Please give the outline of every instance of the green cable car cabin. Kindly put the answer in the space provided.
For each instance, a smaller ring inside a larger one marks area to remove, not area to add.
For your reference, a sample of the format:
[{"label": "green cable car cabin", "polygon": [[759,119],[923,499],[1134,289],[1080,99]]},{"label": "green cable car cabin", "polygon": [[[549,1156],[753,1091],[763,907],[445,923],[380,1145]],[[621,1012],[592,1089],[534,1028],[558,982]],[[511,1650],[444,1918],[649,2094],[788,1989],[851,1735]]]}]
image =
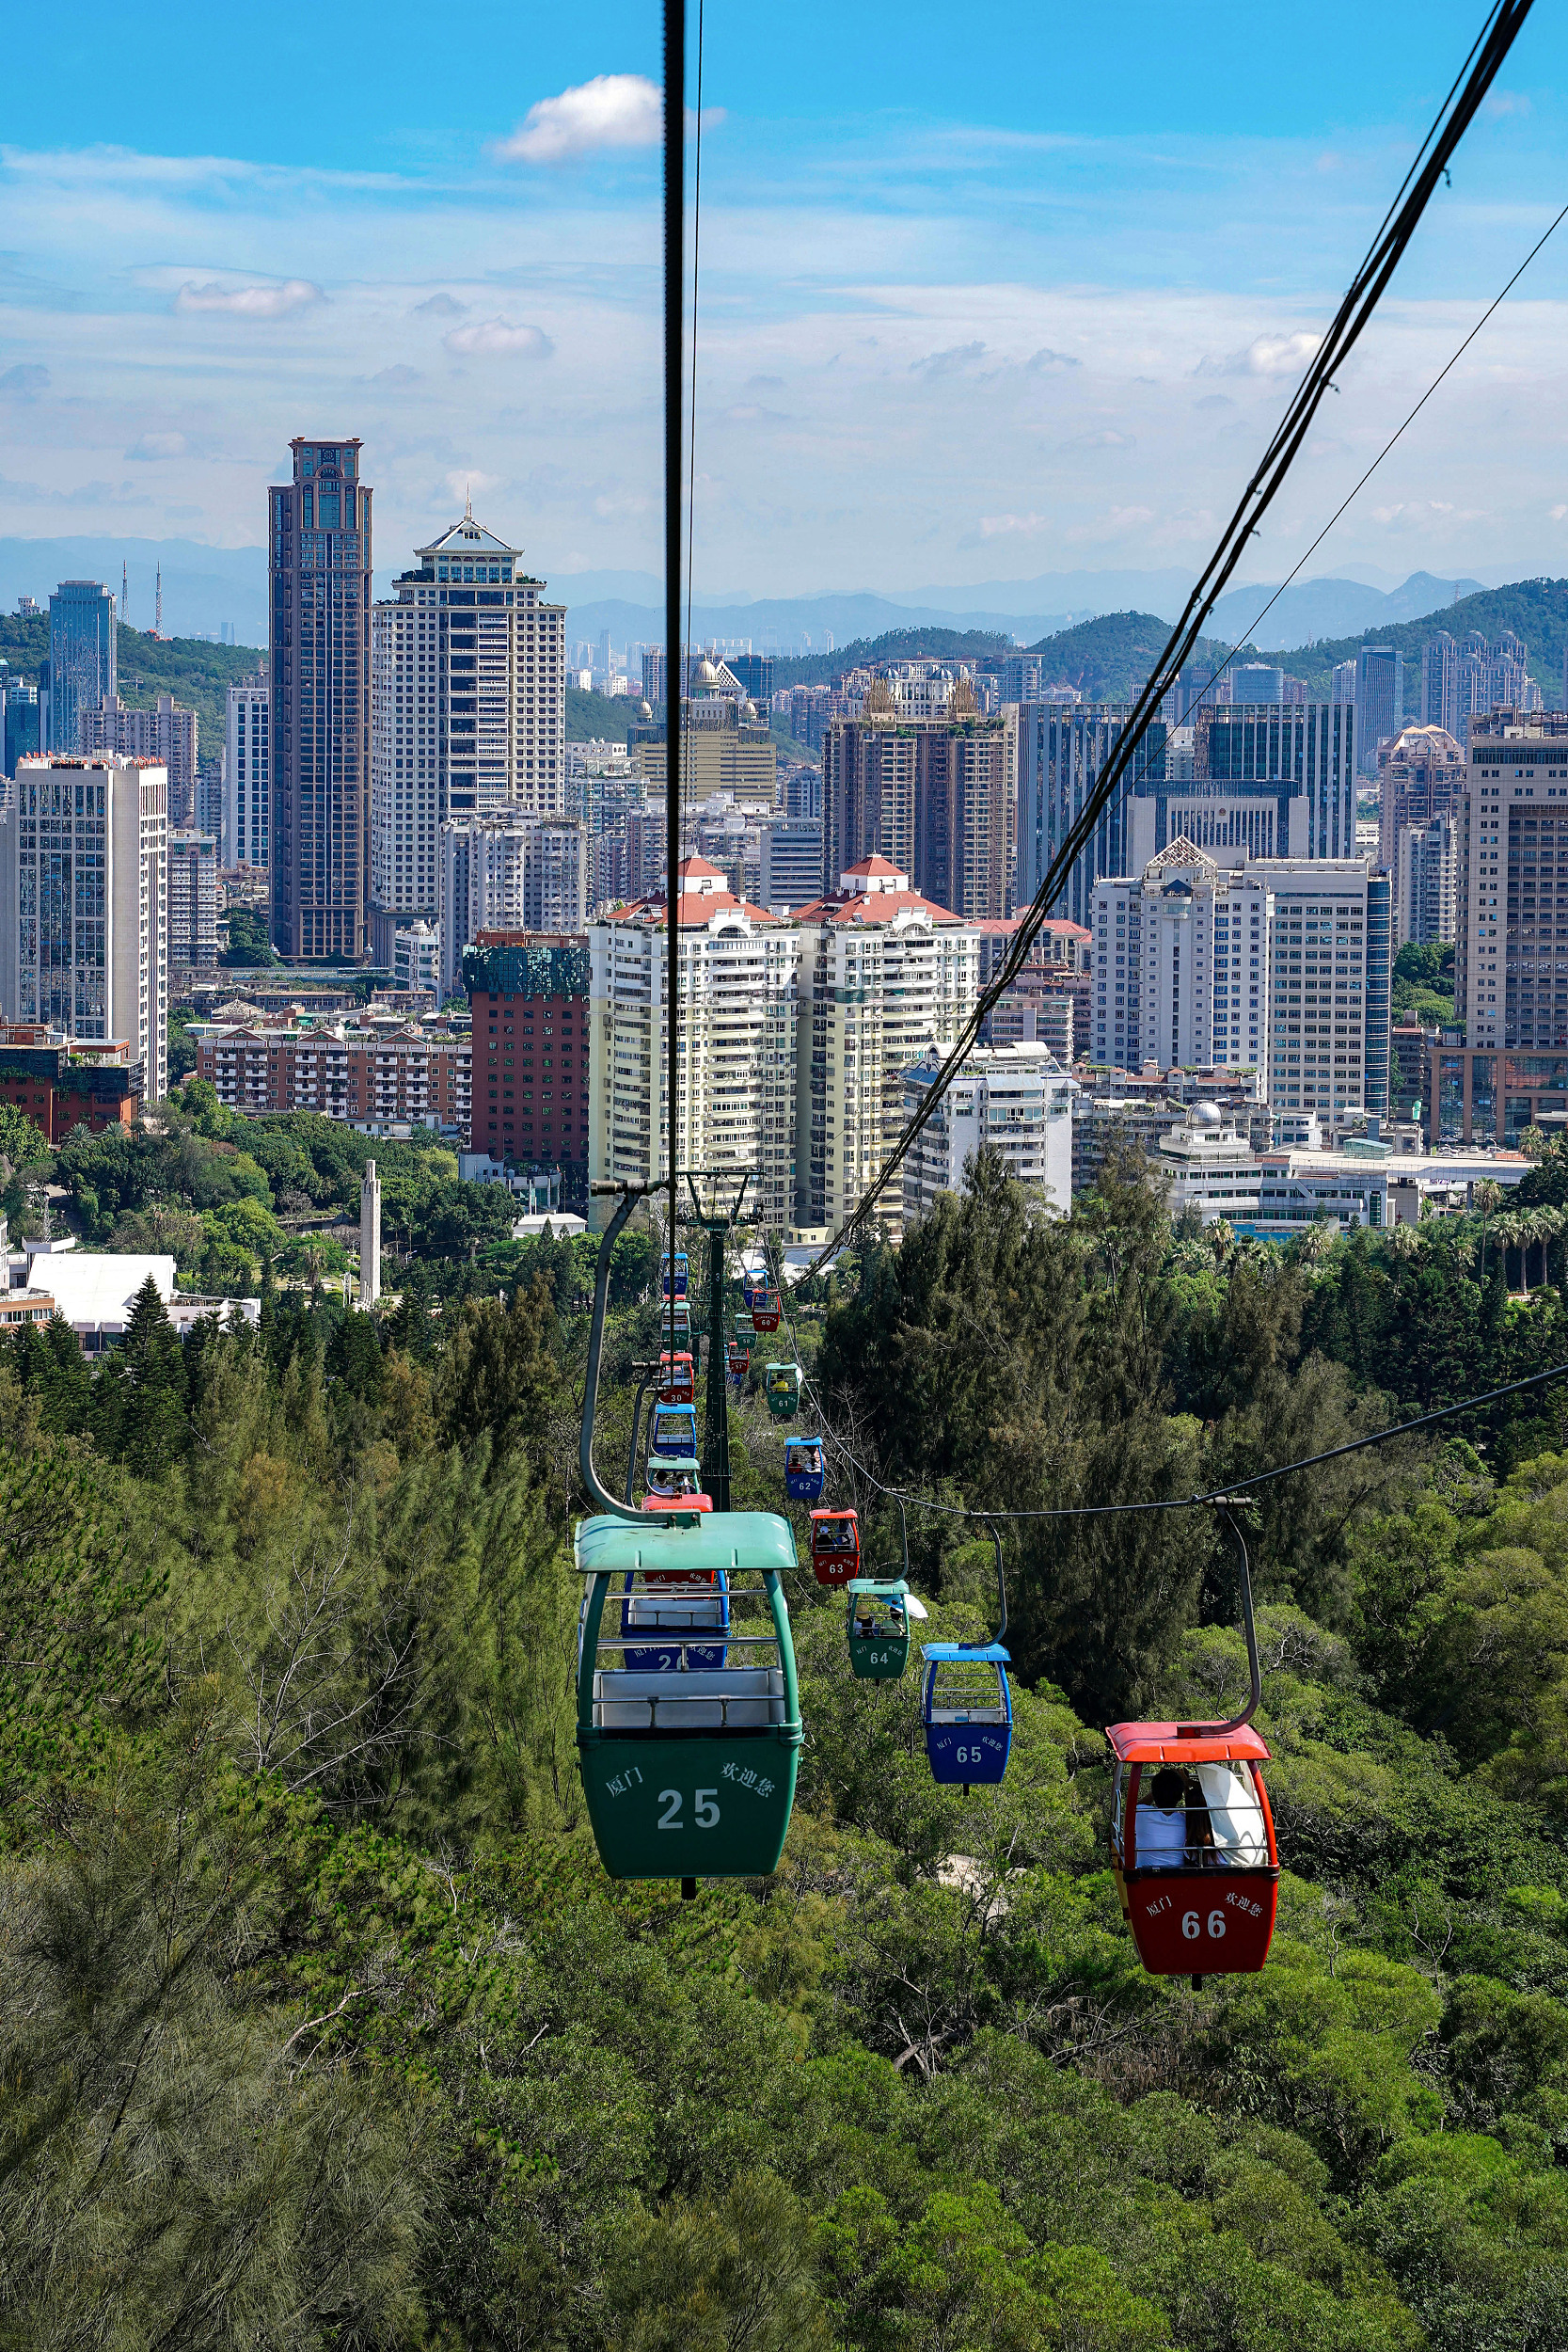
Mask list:
[{"label": "green cable car cabin", "polygon": [[[797,1565],[793,1534],[784,1518],[763,1512],[651,1518],[644,1526],[602,1515],[578,1524],[576,1564],[586,1580],[579,1624],[578,1742],[589,1817],[602,1862],[613,1878],[762,1877],[776,1868],[791,1816],[802,1739],[795,1655],[782,1578]],[[721,1576],[728,1593],[729,1616],[723,1665],[692,1662],[694,1648],[711,1659],[711,1630],[703,1643],[672,1640],[680,1661],[673,1668],[630,1668],[619,1608],[606,1625],[606,1598],[647,1589],[666,1603],[688,1584],[694,1595],[711,1594]]]},{"label": "green cable car cabin", "polygon": [[911,1595],[904,1579],[883,1580],[855,1577],[847,1587],[847,1638],[851,1672],[856,1678],[878,1680],[901,1678],[906,1669],[910,1654],[911,1619],[927,1617],[925,1607]]},{"label": "green cable car cabin", "polygon": [[799,1411],[801,1379],[800,1367],[795,1363],[773,1362],[767,1365],[765,1390],[768,1410],[773,1419],[793,1420]]}]

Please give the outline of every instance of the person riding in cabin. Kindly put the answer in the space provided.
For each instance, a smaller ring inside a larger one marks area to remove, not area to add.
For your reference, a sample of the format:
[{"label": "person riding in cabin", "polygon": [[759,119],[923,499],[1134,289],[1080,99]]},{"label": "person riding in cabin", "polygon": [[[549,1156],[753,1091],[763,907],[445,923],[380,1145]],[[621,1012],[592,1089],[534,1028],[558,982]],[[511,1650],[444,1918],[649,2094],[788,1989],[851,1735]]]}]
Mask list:
[{"label": "person riding in cabin", "polygon": [[1177,1869],[1185,1867],[1190,1835],[1194,1827],[1186,1806],[1187,1788],[1184,1774],[1168,1766],[1155,1773],[1145,1803],[1139,1804],[1136,1824],[1136,1866],[1156,1869]]}]

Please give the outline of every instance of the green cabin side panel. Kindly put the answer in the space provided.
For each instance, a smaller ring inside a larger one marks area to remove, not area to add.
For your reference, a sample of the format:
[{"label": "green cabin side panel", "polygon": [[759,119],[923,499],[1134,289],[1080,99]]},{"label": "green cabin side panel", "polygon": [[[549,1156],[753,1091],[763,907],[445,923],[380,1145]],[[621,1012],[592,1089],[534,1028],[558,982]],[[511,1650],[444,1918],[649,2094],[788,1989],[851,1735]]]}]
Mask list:
[{"label": "green cabin side panel", "polygon": [[802,1739],[799,1727],[782,1726],[762,1732],[627,1738],[591,1730],[579,1734],[581,1773],[594,1834],[603,1865],[611,1877],[648,1878],[753,1877],[769,1874],[779,1864],[791,1816]]}]

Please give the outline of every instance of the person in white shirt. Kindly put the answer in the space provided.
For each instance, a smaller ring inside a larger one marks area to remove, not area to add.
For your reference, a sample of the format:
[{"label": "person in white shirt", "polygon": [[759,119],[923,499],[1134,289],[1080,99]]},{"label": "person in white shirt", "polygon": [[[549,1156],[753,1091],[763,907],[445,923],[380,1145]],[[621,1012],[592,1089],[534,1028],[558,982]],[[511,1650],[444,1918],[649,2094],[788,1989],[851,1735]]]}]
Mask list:
[{"label": "person in white shirt", "polygon": [[1188,1839],[1188,1821],[1183,1776],[1168,1766],[1156,1773],[1148,1791],[1148,1802],[1138,1805],[1135,1826],[1135,1867],[1158,1869],[1177,1869],[1185,1864]]}]

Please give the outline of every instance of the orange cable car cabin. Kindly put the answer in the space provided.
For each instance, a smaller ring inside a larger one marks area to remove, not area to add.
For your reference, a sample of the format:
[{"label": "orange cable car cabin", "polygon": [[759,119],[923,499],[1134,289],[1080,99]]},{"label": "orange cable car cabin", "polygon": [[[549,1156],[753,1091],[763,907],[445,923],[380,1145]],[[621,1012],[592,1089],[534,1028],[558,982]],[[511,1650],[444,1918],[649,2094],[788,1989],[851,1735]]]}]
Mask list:
[{"label": "orange cable car cabin", "polygon": [[1274,1821],[1260,1766],[1271,1758],[1265,1740],[1249,1724],[1236,1725],[1164,1723],[1121,1723],[1106,1730],[1116,1770],[1111,1825],[1112,1860],[1118,1895],[1145,1969],[1153,1974],[1192,1978],[1261,1971],[1270,1947],[1277,1902],[1278,1858]]}]

